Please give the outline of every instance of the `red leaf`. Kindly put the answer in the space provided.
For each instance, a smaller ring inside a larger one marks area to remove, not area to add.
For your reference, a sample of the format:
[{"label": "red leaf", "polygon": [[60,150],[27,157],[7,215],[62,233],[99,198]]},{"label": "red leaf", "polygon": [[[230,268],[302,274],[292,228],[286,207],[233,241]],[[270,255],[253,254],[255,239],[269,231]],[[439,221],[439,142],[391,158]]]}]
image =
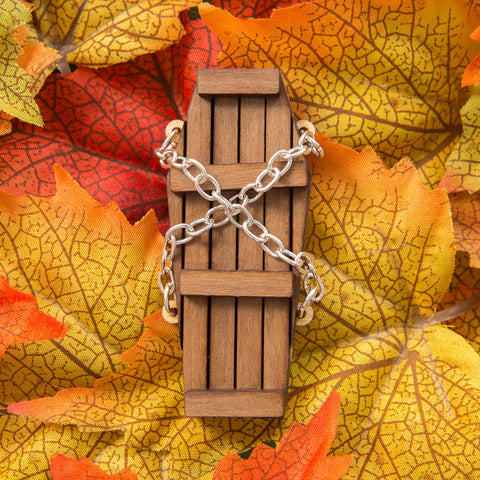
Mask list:
[{"label": "red leaf", "polygon": [[[0,188],[15,194],[53,195],[55,191],[53,163],[61,164],[92,196],[103,203],[115,200],[130,221],[136,221],[153,207],[164,231],[168,223],[164,172],[160,168],[154,152],[164,139],[164,128],[171,119],[184,117],[196,80],[196,69],[213,65],[216,57],[210,51],[211,35],[201,21],[187,22],[185,11],[182,17],[188,34],[180,43],[154,55],[145,55],[125,64],[97,70],[80,67],[69,76],[52,75],[37,98],[45,123],[44,129],[18,122],[12,134],[0,138]],[[218,40],[214,39],[213,43],[219,51]]]},{"label": "red leaf", "polygon": [[114,475],[107,474],[90,460],[86,458],[75,460],[60,454],[57,454],[51,457],[51,466],[52,480],[138,480],[138,477],[130,469],[125,469]]},{"label": "red leaf", "polygon": [[36,301],[34,296],[20,291],[10,286],[5,277],[0,276],[0,355],[4,355],[8,346],[23,343],[41,340],[45,340],[62,337],[65,333],[65,326],[52,317],[47,315],[37,308]]},{"label": "red leaf", "polygon": [[335,435],[340,404],[340,396],[336,391],[332,393],[309,423],[304,427],[295,422],[291,425],[275,449],[262,443],[256,446],[248,460],[244,460],[237,455],[229,453],[221,460],[214,471],[213,480],[271,480],[275,479],[316,480],[336,480],[345,474],[352,461],[352,455],[337,457],[325,457],[330,447]]}]

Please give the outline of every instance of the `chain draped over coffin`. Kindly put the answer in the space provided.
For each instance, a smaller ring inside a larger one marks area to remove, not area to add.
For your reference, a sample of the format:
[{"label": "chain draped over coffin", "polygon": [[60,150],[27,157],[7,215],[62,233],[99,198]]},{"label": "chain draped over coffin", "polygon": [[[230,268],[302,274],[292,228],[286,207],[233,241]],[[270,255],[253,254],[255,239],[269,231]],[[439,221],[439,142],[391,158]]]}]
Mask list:
[{"label": "chain draped over coffin", "polygon": [[[176,296],[175,269],[180,275],[179,288],[182,298],[179,308],[184,341],[185,412],[191,416],[283,416],[288,374],[289,353],[293,334],[292,312],[298,293],[298,274],[302,275],[305,298],[297,313],[302,316],[310,303],[319,301],[323,295],[323,286],[309,255],[301,251],[297,255],[283,244],[303,244],[305,215],[308,204],[310,174],[304,155],[312,152],[320,156],[321,149],[309,131],[303,132],[296,146],[287,150],[283,147],[264,160],[276,144],[291,144],[296,133],[292,126],[291,111],[278,70],[209,70],[199,71],[197,87],[188,112],[188,129],[180,141],[189,153],[194,150],[204,156],[197,159],[179,155],[177,147],[178,128],[174,128],[157,153],[164,168],[172,168],[168,179],[170,220],[182,220],[167,231],[159,280],[167,310],[171,315],[170,298]],[[175,258],[176,247],[203,236],[209,238],[199,245],[198,255],[189,259],[186,248],[183,258]],[[258,132],[264,134],[250,145],[248,135],[255,134],[250,123],[258,120]],[[248,240],[258,243],[267,256],[252,252],[246,244]],[[211,133],[206,138],[198,137],[192,146],[193,129]],[[285,140],[268,131],[272,127],[283,129]],[[186,218],[200,213],[201,204],[204,208],[202,216],[192,221]],[[235,188],[239,193],[222,194],[222,186],[226,189]],[[284,238],[269,233],[279,226]],[[232,227],[236,227],[248,237],[241,238]],[[239,183],[246,178],[250,179],[243,187]],[[289,267],[294,267],[298,273],[294,276]],[[282,216],[288,231],[279,221]],[[303,217],[302,226],[297,220]]]}]

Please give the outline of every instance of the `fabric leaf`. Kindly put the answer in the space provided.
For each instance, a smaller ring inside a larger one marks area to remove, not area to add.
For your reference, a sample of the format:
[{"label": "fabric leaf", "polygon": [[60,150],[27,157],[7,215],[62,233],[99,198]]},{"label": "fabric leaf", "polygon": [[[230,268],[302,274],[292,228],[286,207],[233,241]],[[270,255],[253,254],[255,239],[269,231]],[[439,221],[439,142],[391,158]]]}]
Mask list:
[{"label": "fabric leaf", "polygon": [[325,402],[309,423],[304,428],[295,422],[289,427],[276,448],[270,447],[264,443],[257,445],[247,460],[243,460],[240,456],[230,453],[225,456],[215,469],[212,480],[245,480],[249,478],[256,478],[266,480],[277,478],[289,478],[301,480],[337,480],[345,474],[352,461],[352,456],[336,457],[327,458],[326,454],[334,438],[340,404],[340,397],[336,392],[332,392]]},{"label": "fabric leaf", "polygon": [[298,117],[310,119],[323,134],[348,146],[362,148],[370,144],[390,166],[405,156],[412,158],[421,172],[424,184],[435,187],[443,175],[445,163],[461,133],[460,108],[466,100],[466,94],[460,87],[462,76],[467,65],[479,49],[469,35],[480,21],[480,15],[473,0],[445,2],[434,0],[419,2],[400,0],[337,3],[324,0],[302,4],[274,11],[269,20],[239,20],[227,12],[206,4],[199,5],[200,15],[206,24],[220,39],[224,47],[218,61],[222,67],[278,67],[284,75],[294,111]]},{"label": "fabric leaf", "polygon": [[94,380],[124,366],[120,353],[135,343],[142,330],[141,317],[160,308],[160,294],[156,280],[163,239],[158,232],[154,215],[148,215],[134,226],[130,225],[116,205],[102,206],[85,193],[64,170],[56,168],[58,193],[51,200],[27,195],[15,197],[0,191],[0,268],[7,274],[12,286],[35,295],[40,309],[61,321],[67,326],[67,333],[62,340],[12,347],[3,358],[0,374],[0,402],[5,405],[14,401],[45,395],[60,387],[91,384]]},{"label": "fabric leaf", "polygon": [[472,347],[480,354],[480,270],[471,266],[472,261],[467,253],[463,252],[457,252],[455,270],[451,285],[449,290],[442,299],[442,306],[444,310],[445,319],[454,331],[466,338]]},{"label": "fabric leaf", "polygon": [[34,296],[20,291],[9,286],[6,278],[0,275],[0,355],[4,355],[8,346],[21,343],[26,343],[39,340],[44,340],[62,337],[65,333],[65,327],[54,318],[40,311],[36,306],[36,301]]},{"label": "fabric leaf", "polygon": [[467,190],[471,193],[478,191],[480,188],[480,98],[480,92],[477,88],[471,96],[466,104],[462,107],[461,112],[463,123],[463,133],[447,161],[445,174],[441,181],[439,186],[446,188],[450,192],[463,190]]},{"label": "fabric leaf", "polygon": [[131,470],[126,469],[118,473],[119,474],[110,475],[106,473],[92,462],[91,460],[84,458],[78,460],[70,458],[60,454],[52,456],[51,461],[52,480],[137,480],[138,478]]},{"label": "fabric leaf", "polygon": [[73,74],[67,76],[52,74],[37,98],[45,120],[45,126],[42,130],[19,122],[11,135],[0,138],[0,187],[16,196],[26,193],[42,196],[54,195],[55,191],[53,164],[57,163],[67,169],[84,188],[100,202],[105,203],[114,200],[132,223],[139,220],[153,208],[164,232],[168,225],[165,179],[154,151],[163,141],[165,127],[171,119],[184,117],[195,83],[197,68],[212,65],[216,59],[209,53],[210,37],[204,38],[208,30],[200,21],[188,22],[184,11],[181,17],[188,34],[181,42],[155,55],[144,55],[128,63],[95,71],[80,66]]},{"label": "fabric leaf", "polygon": [[183,413],[182,399],[183,395],[181,351],[177,327],[169,324],[162,319],[161,311],[146,318],[144,322],[149,328],[143,335],[136,346],[124,353],[123,358],[131,364],[128,369],[97,380],[92,388],[72,388],[61,391],[53,398],[44,398],[10,405],[8,409],[10,413],[35,416],[47,423],[75,424],[85,431],[123,429],[126,433],[126,443],[135,448],[149,447],[160,440],[161,423],[164,418],[181,417]]},{"label": "fabric leaf", "polygon": [[68,70],[66,62],[93,67],[103,67],[128,61],[140,55],[160,50],[179,40],[184,32],[178,16],[181,11],[197,4],[200,0],[127,0],[119,3],[109,0],[98,0],[79,3],[71,0],[58,3],[58,2],[35,0],[34,4],[33,21],[35,28],[32,32],[42,42],[59,49],[64,62],[58,68]]},{"label": "fabric leaf", "polygon": [[458,250],[468,252],[470,256],[470,263],[472,267],[480,269],[480,192],[472,194],[464,192],[449,194],[452,211],[455,239],[455,243]]},{"label": "fabric leaf", "polygon": [[[12,33],[15,29],[29,21],[31,17],[29,9],[21,1],[11,0],[3,0],[0,7],[0,110],[6,114],[37,125],[43,125],[41,114],[32,94],[33,79],[17,62],[18,57],[22,54],[22,49]],[[3,125],[2,130],[6,130]]]},{"label": "fabric leaf", "polygon": [[[475,58],[467,67],[464,74],[462,81],[462,86],[472,85],[476,83],[480,83],[480,53]],[[472,33],[471,38],[479,43],[480,40],[480,26]]]}]

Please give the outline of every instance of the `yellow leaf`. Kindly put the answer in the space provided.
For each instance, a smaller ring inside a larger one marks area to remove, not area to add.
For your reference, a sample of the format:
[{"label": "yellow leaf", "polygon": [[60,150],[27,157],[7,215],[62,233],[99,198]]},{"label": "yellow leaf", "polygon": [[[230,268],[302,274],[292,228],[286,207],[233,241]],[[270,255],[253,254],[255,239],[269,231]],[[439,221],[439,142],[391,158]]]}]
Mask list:
[{"label": "yellow leaf", "polygon": [[[11,32],[30,20],[31,16],[28,8],[16,0],[3,0],[0,6],[0,16],[2,20],[0,26],[0,111],[24,121],[39,125],[43,125],[39,109],[33,98],[32,92],[33,78],[16,62],[22,51],[21,47]],[[2,122],[6,121],[4,116]]]},{"label": "yellow leaf", "polygon": [[409,0],[375,0],[367,2],[333,2],[324,0],[305,3],[274,11],[270,19],[239,20],[226,11],[202,3],[199,8],[202,19],[221,40],[224,48],[217,61],[224,67],[279,67],[283,73],[294,109],[298,117],[310,119],[321,133],[351,147],[362,148],[370,144],[391,165],[405,156],[412,158],[419,169],[425,185],[435,188],[443,174],[445,163],[461,133],[462,125],[459,111],[466,99],[466,92],[460,88],[464,69],[479,49],[469,34],[480,22],[480,15],[473,0],[455,0],[447,2],[436,0],[413,2]]},{"label": "yellow leaf", "polygon": [[472,267],[480,268],[480,234],[479,230],[480,216],[480,192],[472,194],[464,191],[450,194],[450,200],[454,227],[455,243],[458,250],[468,252],[470,256],[470,263]]},{"label": "yellow leaf", "polygon": [[183,414],[182,400],[183,396],[181,351],[177,327],[164,321],[160,311],[145,319],[145,324],[150,327],[143,335],[137,345],[125,353],[124,358],[130,363],[130,368],[97,380],[93,388],[72,388],[60,391],[55,397],[17,403],[9,407],[9,413],[25,414],[24,408],[28,408],[28,413],[48,423],[57,423],[61,424],[74,423],[83,431],[114,430],[122,429],[126,432],[125,440],[128,445],[134,448],[145,448],[159,442],[161,437],[161,423],[166,418],[181,418]]},{"label": "yellow leaf", "polygon": [[467,190],[471,193],[480,190],[480,89],[477,88],[471,96],[466,104],[462,107],[461,112],[463,124],[463,133],[447,161],[445,174],[440,183],[440,187],[445,187],[449,192],[456,191]]},{"label": "yellow leaf", "polygon": [[471,260],[466,252],[457,252],[456,259],[456,266],[452,282],[449,290],[443,298],[441,303],[445,317],[445,321],[449,321],[449,325],[459,334],[466,338],[472,347],[480,354],[480,269],[471,267]]},{"label": "yellow leaf", "polygon": [[33,34],[37,36],[38,40],[58,49],[65,62],[94,67],[102,67],[124,62],[142,54],[155,52],[181,39],[184,31],[178,16],[181,11],[198,4],[201,0],[128,0],[120,2],[109,0],[97,0],[80,3],[74,0],[58,1],[54,0],[42,1],[36,0],[34,4],[36,8],[33,14],[37,28]]},{"label": "yellow leaf", "polygon": [[51,200],[28,195],[16,197],[0,191],[0,268],[7,274],[11,285],[34,295],[40,309],[67,325],[67,335],[60,341],[50,341],[29,345],[10,347],[3,359],[0,374],[0,403],[4,405],[27,398],[33,398],[54,393],[58,388],[91,385],[94,380],[124,366],[120,353],[136,342],[142,330],[141,320],[144,315],[161,308],[160,293],[156,280],[163,240],[159,233],[153,211],[132,227],[114,203],[103,206],[90,197],[65,171],[58,167],[56,171],[58,192]]},{"label": "yellow leaf", "polygon": [[[149,214],[134,226],[129,224],[116,205],[103,206],[92,199],[61,168],[56,170],[58,193],[51,199],[28,196],[15,197],[0,191],[0,270],[5,271],[14,285],[34,294],[40,307],[68,326],[66,337],[61,341],[46,341],[23,346],[9,347],[0,365],[0,403],[4,409],[12,402],[54,394],[61,387],[93,385],[94,380],[124,366],[120,353],[135,343],[140,335],[143,316],[162,307],[156,280],[163,240],[159,233],[154,215]],[[49,470],[49,457],[55,453],[81,457],[85,456],[102,457],[102,462],[123,468],[131,467],[146,480],[155,480],[164,467],[162,461],[163,456],[147,451],[135,452],[122,446],[123,440],[118,434],[85,434],[72,427],[45,426],[38,422],[4,414],[0,420],[0,476],[13,480],[47,480]],[[136,465],[122,465],[127,459]]]}]

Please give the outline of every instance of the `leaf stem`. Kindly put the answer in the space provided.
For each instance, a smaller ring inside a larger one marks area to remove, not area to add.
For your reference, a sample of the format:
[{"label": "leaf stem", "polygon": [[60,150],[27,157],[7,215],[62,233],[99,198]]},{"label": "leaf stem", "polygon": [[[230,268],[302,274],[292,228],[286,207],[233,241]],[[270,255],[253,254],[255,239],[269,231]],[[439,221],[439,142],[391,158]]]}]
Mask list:
[{"label": "leaf stem", "polygon": [[434,314],[432,318],[428,321],[428,325],[434,325],[452,320],[463,314],[467,313],[467,312],[480,304],[480,291],[474,295],[465,299],[454,305],[438,312]]}]

